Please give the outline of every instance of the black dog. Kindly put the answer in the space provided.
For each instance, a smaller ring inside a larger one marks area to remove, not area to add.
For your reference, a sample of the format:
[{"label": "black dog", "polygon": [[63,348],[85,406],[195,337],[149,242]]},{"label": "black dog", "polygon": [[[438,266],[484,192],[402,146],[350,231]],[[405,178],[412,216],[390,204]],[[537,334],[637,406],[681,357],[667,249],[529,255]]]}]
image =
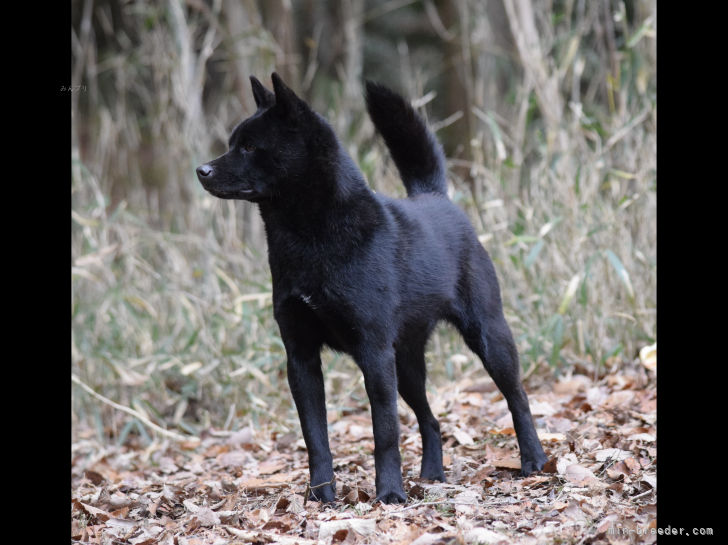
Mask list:
[{"label": "black dog", "polygon": [[[425,342],[439,320],[453,324],[480,359],[509,404],[521,452],[522,476],[541,469],[546,461],[519,377],[518,353],[503,313],[499,287],[493,265],[465,214],[447,198],[445,160],[441,147],[408,102],[384,86],[367,82],[366,99],[369,115],[388,146],[407,190],[408,198],[396,200],[372,192],[328,123],[292,92],[274,72],[272,79],[275,93],[270,92],[254,77],[250,77],[258,112],[232,130],[228,153],[196,169],[204,189],[219,198],[242,199],[257,203],[265,225],[272,276],[274,313],[288,356],[288,378],[309,453],[311,486],[333,481],[333,464],[328,442],[324,384],[320,356],[323,345],[350,354],[363,372],[373,418],[377,498],[385,503],[405,502],[399,446],[397,391],[417,415],[423,445],[421,477],[444,482],[440,428],[428,404],[425,387]],[[314,489],[311,498],[326,502],[335,501],[335,483]]]}]

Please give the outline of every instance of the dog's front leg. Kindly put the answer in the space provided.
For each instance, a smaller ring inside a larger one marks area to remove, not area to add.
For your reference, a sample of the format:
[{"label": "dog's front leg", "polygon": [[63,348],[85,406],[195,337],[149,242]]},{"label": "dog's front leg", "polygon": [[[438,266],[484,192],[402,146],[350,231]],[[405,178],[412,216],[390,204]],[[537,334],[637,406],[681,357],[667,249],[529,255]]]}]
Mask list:
[{"label": "dog's front leg", "polygon": [[[314,487],[333,480],[333,462],[328,440],[324,382],[320,354],[323,342],[321,324],[308,306],[299,298],[280,295],[276,298],[276,293],[282,293],[274,288],[274,310],[288,358],[287,366],[289,386],[298,412],[309,458],[310,485]],[[309,499],[328,503],[335,501],[336,483],[313,489]]]},{"label": "dog's front leg", "polygon": [[359,355],[356,359],[364,375],[366,390],[370,401],[373,423],[375,450],[374,454],[375,460],[377,500],[387,504],[406,502],[407,498],[404,490],[401,469],[401,458],[399,448],[399,422],[397,414],[397,379],[394,350],[390,348],[386,350],[369,350]]},{"label": "dog's front leg", "polygon": [[[305,356],[296,350],[288,350],[288,380],[299,416],[309,458],[310,483],[312,487],[332,481],[333,475],[333,463],[328,441],[324,381],[319,354]],[[332,483],[312,490],[309,499],[327,503],[335,501],[336,485]]]}]

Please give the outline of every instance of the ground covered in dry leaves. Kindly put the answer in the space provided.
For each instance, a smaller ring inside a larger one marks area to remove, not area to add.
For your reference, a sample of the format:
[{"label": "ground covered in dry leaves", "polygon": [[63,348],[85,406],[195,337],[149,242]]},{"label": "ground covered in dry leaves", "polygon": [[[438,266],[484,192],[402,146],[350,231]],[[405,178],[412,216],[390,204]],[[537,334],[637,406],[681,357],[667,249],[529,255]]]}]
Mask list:
[{"label": "ground covered in dry leaves", "polygon": [[333,506],[304,501],[308,473],[304,442],[298,434],[270,435],[247,427],[234,432],[211,430],[197,443],[155,442],[145,450],[109,450],[87,439],[72,445],[72,539],[75,543],[188,545],[377,543],[419,545],[461,543],[602,543],[655,542],[650,530],[656,526],[656,375],[636,363],[595,381],[582,374],[573,374],[529,391],[532,412],[549,461],[543,472],[521,479],[517,443],[505,400],[489,379],[465,379],[441,389],[433,400],[433,413],[440,415],[448,484],[434,483],[418,479],[421,442],[413,414],[403,406],[400,412],[403,470],[410,499],[406,505],[390,506],[375,502],[372,427],[367,406],[352,414],[330,414],[330,438],[339,499]]}]

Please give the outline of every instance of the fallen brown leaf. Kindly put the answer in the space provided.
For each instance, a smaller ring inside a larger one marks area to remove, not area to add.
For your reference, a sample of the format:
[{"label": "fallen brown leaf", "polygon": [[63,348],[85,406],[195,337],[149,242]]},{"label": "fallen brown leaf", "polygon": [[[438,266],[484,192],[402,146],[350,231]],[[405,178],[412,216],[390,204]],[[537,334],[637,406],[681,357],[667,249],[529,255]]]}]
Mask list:
[{"label": "fallen brown leaf", "polygon": [[350,505],[356,505],[359,503],[366,503],[369,501],[370,497],[366,492],[360,489],[356,489],[351,491],[345,496],[343,500],[345,504]]},{"label": "fallen brown leaf", "polygon": [[278,520],[271,520],[262,526],[262,529],[265,530],[277,529],[284,533],[289,531],[291,527],[290,525]]},{"label": "fallen brown leaf", "polygon": [[455,425],[452,430],[452,434],[456,439],[460,445],[472,445],[474,442],[473,438],[466,432]]},{"label": "fallen brown leaf", "polygon": [[219,525],[221,522],[217,514],[208,507],[204,506],[198,506],[189,500],[185,500],[183,503],[186,508],[195,516],[201,526],[208,526]]},{"label": "fallen brown leaf", "polygon": [[250,490],[270,488],[282,488],[289,485],[294,476],[292,473],[287,473],[283,474],[278,474],[265,478],[250,478],[240,482],[240,488]]},{"label": "fallen brown leaf", "polygon": [[85,513],[90,517],[94,517],[101,521],[106,521],[112,516],[108,512],[80,502],[74,499],[74,505]]},{"label": "fallen brown leaf", "polygon": [[573,483],[580,483],[587,482],[591,480],[598,480],[591,470],[577,464],[572,464],[567,467],[564,475],[567,480]]},{"label": "fallen brown leaf", "polygon": [[290,496],[290,504],[287,508],[287,512],[291,513],[295,515],[305,510],[303,506],[303,497],[299,495],[294,494]]},{"label": "fallen brown leaf", "polygon": [[120,509],[114,511],[109,514],[113,517],[116,518],[125,519],[129,511],[129,507],[127,506]]},{"label": "fallen brown leaf", "polygon": [[624,464],[628,467],[633,474],[638,473],[641,469],[641,465],[635,458],[631,457],[624,460]]},{"label": "fallen brown leaf", "polygon": [[495,460],[491,462],[496,468],[517,469],[521,469],[521,462],[520,458],[504,458],[506,459]]},{"label": "fallen brown leaf", "polygon": [[289,465],[285,462],[276,462],[274,463],[264,463],[259,466],[259,473],[262,475],[272,474],[276,473],[281,470],[286,468]]},{"label": "fallen brown leaf", "polygon": [[557,473],[557,459],[555,458],[550,458],[544,465],[543,469],[541,470],[545,473],[550,473],[552,474]]},{"label": "fallen brown leaf", "polygon": [[421,486],[418,483],[410,488],[409,493],[408,491],[408,496],[415,499],[424,499],[425,495],[425,489]]},{"label": "fallen brown leaf", "polygon": [[332,541],[335,542],[341,542],[345,540],[349,534],[349,530],[347,529],[341,529],[334,533],[332,537]]},{"label": "fallen brown leaf", "polygon": [[318,540],[323,540],[335,534],[340,530],[345,529],[349,530],[350,529],[363,536],[367,536],[375,532],[376,526],[376,521],[373,519],[367,519],[351,518],[351,519],[328,521],[322,522],[319,528]]},{"label": "fallen brown leaf", "polygon": [[100,473],[88,469],[85,473],[85,477],[91,481],[95,486],[101,485],[105,479]]}]

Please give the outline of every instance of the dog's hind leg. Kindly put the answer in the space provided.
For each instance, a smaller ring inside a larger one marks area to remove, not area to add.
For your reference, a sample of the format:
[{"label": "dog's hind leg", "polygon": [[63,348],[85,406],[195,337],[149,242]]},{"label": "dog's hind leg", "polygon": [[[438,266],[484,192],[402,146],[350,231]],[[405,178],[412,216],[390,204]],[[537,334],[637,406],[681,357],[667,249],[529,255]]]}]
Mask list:
[{"label": "dog's hind leg", "polygon": [[407,339],[407,343],[402,343],[396,350],[396,359],[398,391],[404,400],[414,412],[417,418],[422,439],[423,451],[420,477],[435,481],[446,482],[442,458],[442,444],[439,423],[432,413],[426,394],[425,384],[426,380],[425,347],[427,337],[415,340]]},{"label": "dog's hind leg", "polygon": [[484,259],[479,265],[478,269],[483,271],[484,276],[479,278],[470,278],[471,282],[460,299],[459,307],[449,319],[459,330],[470,349],[480,357],[486,369],[505,398],[512,416],[521,454],[521,475],[526,476],[533,472],[541,470],[547,459],[537,435],[530,410],[527,396],[520,381],[520,367],[517,349],[510,329],[503,315],[500,295],[494,270],[491,263]]},{"label": "dog's hind leg", "polygon": [[547,460],[537,435],[530,410],[527,396],[520,381],[518,353],[510,329],[503,317],[486,322],[477,320],[466,327],[462,333],[467,344],[481,359],[486,369],[505,398],[512,416],[521,454],[521,475],[526,476],[535,471],[540,471]]}]

